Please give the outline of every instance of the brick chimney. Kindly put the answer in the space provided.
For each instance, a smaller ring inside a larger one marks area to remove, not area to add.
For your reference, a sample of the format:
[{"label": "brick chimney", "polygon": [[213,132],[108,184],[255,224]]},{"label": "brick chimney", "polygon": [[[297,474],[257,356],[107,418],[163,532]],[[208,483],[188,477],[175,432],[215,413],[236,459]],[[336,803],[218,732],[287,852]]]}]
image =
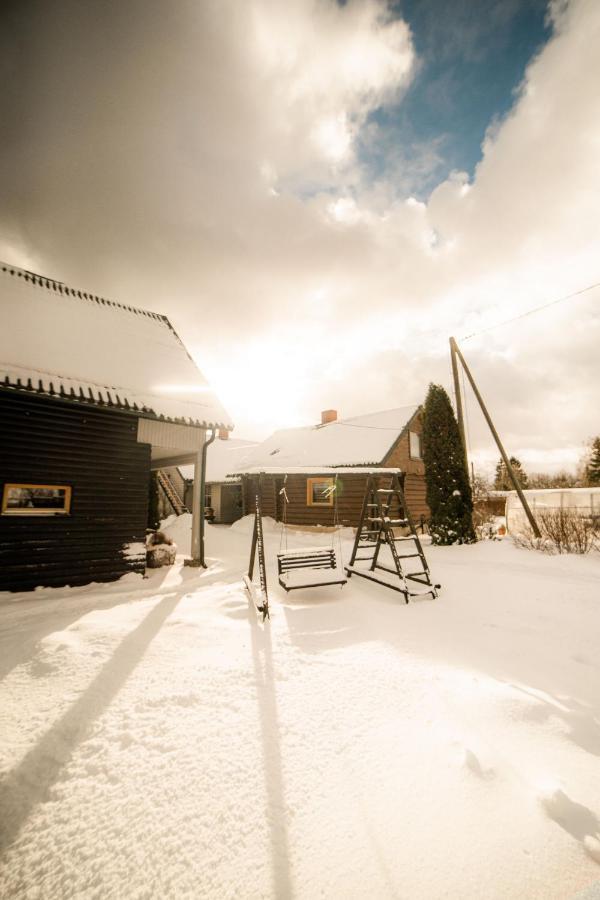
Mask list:
[{"label": "brick chimney", "polygon": [[328,409],[321,412],[321,425],[328,424],[337,420],[337,410],[332,409]]},{"label": "brick chimney", "polygon": [[219,429],[218,432],[218,438],[221,440],[228,440],[229,436],[229,431],[226,429]]}]

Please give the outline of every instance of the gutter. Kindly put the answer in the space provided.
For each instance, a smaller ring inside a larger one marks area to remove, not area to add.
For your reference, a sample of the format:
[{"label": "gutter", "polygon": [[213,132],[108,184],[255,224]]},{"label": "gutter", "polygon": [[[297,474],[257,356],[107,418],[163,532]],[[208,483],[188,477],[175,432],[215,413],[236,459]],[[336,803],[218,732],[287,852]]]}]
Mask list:
[{"label": "gutter", "polygon": [[205,523],[205,495],[207,448],[216,439],[217,429],[213,428],[210,436],[204,443],[197,455],[195,466],[193,501],[192,538],[192,554],[191,559],[185,561],[184,565],[207,568],[205,560],[204,545]]}]

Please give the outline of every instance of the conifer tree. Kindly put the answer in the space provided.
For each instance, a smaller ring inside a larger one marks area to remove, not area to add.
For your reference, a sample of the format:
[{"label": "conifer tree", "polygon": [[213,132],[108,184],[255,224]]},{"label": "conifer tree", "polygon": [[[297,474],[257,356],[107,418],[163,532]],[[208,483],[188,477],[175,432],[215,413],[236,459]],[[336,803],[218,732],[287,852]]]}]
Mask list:
[{"label": "conifer tree", "polygon": [[476,539],[472,521],[473,503],[458,426],[448,395],[442,386],[431,384],[425,401],[423,423],[423,455],[426,477],[427,501],[431,511],[430,530],[433,544],[474,543]]},{"label": "conifer tree", "polygon": [[600,486],[600,435],[593,440],[591,454],[587,467],[587,480],[589,485],[594,486]]},{"label": "conifer tree", "polygon": [[[514,486],[511,480],[506,465],[501,457],[496,467],[494,486],[495,490],[514,490]],[[519,459],[514,456],[510,458],[510,463],[522,489],[528,488],[529,484],[527,475],[523,468]]]}]

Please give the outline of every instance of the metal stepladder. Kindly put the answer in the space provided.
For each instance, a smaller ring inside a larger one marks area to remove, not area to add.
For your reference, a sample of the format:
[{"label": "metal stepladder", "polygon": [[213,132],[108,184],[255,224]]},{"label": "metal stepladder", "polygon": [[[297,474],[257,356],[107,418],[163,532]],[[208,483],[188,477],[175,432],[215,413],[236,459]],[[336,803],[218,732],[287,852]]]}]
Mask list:
[{"label": "metal stepladder", "polygon": [[[413,597],[431,596],[437,598],[440,585],[433,583],[423,549],[407,506],[404,495],[404,474],[399,471],[391,474],[388,487],[381,487],[380,482],[385,476],[369,474],[360,519],[349,564],[345,567],[348,577],[358,575],[404,594],[406,604]],[[420,559],[421,567],[415,571],[404,572],[403,563],[405,559]],[[392,558],[393,567],[380,562],[380,553],[383,547],[388,547]],[[393,528],[408,528],[411,534],[398,536]],[[379,576],[377,572],[383,572],[396,576],[392,582]],[[357,566],[357,562],[370,562],[368,567]],[[363,555],[370,550],[372,555]]]}]

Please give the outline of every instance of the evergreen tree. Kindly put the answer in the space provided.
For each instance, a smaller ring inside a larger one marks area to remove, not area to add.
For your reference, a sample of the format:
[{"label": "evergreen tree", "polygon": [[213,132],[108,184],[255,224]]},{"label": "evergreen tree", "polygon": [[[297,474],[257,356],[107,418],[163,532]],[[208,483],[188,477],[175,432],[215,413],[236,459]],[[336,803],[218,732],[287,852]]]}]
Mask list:
[{"label": "evergreen tree", "polygon": [[587,477],[587,481],[590,486],[600,486],[600,436],[593,440],[591,454],[587,467],[586,473]]},{"label": "evergreen tree", "polygon": [[[501,457],[496,467],[494,486],[495,490],[515,490],[509,475],[507,468]],[[526,489],[529,486],[528,477],[522,466],[518,458],[514,457],[510,457],[510,463],[522,489]]]},{"label": "evergreen tree", "polygon": [[476,539],[472,521],[473,503],[458,426],[449,397],[442,386],[431,384],[425,401],[423,423],[423,458],[425,466],[427,501],[431,511],[430,530],[433,544],[474,543]]},{"label": "evergreen tree", "polygon": [[156,471],[152,471],[150,475],[149,484],[149,495],[148,510],[147,527],[153,530],[159,527],[160,523],[159,512],[159,489],[158,476]]}]

